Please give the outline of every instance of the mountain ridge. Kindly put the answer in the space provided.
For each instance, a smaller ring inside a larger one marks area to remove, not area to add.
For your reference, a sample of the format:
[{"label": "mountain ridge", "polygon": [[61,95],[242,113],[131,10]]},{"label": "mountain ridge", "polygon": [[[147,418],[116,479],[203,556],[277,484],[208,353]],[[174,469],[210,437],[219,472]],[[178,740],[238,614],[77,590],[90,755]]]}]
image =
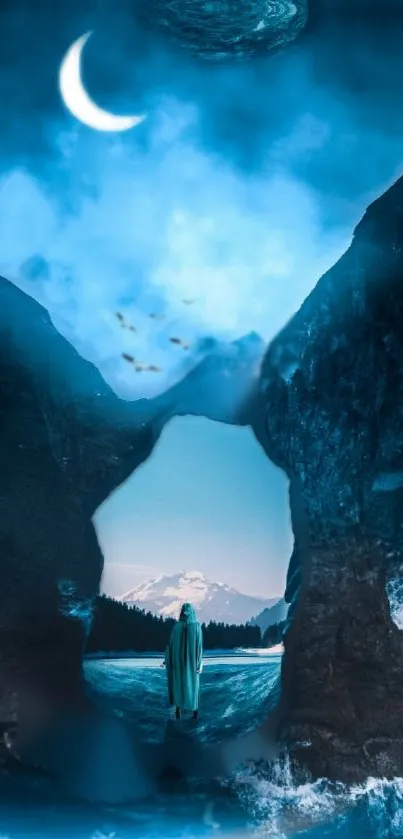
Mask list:
[{"label": "mountain ridge", "polygon": [[248,622],[265,608],[275,605],[280,598],[266,598],[244,594],[226,583],[209,581],[201,571],[181,571],[176,574],[151,577],[130,590],[117,599],[131,606],[136,606],[159,616],[178,618],[182,603],[188,601],[194,605],[199,620],[205,623],[210,621],[240,624]]},{"label": "mountain ridge", "polygon": [[273,605],[266,607],[254,617],[250,620],[250,624],[254,626],[258,626],[263,634],[269,627],[281,622],[284,621],[287,615],[288,607],[285,601],[284,597],[277,600]]}]

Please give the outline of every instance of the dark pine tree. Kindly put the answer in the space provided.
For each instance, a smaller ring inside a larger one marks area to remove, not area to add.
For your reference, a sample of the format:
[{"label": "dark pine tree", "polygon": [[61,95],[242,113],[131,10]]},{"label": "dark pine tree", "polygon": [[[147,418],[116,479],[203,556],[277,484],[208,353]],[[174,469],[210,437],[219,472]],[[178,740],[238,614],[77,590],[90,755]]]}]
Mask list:
[{"label": "dark pine tree", "polygon": [[[94,606],[92,623],[87,644],[87,653],[104,652],[161,652],[165,651],[175,621],[156,616],[103,595],[96,598]],[[204,646],[205,650],[218,649],[233,649],[239,647],[258,647],[261,643],[261,635],[259,627],[247,625],[230,625],[222,623],[211,622],[207,625],[202,625]]]},{"label": "dark pine tree", "polygon": [[285,629],[286,621],[282,621],[271,625],[268,627],[263,636],[263,646],[266,647],[274,646],[281,643]]}]

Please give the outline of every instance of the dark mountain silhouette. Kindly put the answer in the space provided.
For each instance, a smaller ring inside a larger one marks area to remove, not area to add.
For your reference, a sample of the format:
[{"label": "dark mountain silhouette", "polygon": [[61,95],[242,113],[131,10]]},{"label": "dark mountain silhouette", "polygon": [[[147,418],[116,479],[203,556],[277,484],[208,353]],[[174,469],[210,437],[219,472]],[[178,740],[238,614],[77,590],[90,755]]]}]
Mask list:
[{"label": "dark mountain silhouette", "polygon": [[277,645],[281,643],[283,639],[286,628],[286,621],[280,621],[280,622],[269,625],[266,630],[263,634],[262,639],[262,646],[265,648],[269,648]]},{"label": "dark mountain silhouette", "polygon": [[283,598],[276,602],[273,606],[264,609],[255,617],[250,620],[251,625],[259,627],[262,633],[266,631],[268,627],[283,621],[285,620],[287,614],[288,606]]}]

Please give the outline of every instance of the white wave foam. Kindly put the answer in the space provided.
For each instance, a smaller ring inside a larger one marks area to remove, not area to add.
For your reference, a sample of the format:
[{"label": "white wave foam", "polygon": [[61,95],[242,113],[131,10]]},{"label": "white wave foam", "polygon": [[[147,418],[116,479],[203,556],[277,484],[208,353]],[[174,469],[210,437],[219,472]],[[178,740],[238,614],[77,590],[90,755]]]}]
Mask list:
[{"label": "white wave foam", "polygon": [[293,780],[289,759],[277,763],[266,779],[253,763],[245,772],[237,774],[236,785],[239,795],[250,814],[254,833],[259,837],[272,837],[276,839],[287,839],[291,834],[313,830],[319,826],[348,819],[356,809],[360,809],[364,827],[377,839],[396,839],[403,836],[403,778],[397,778],[392,781],[381,779],[369,778],[365,784],[348,787],[340,783],[331,783],[325,779],[297,785]]},{"label": "white wave foam", "polygon": [[399,629],[403,629],[403,579],[398,577],[388,581],[386,588],[388,598],[390,607],[391,615],[393,621]]}]

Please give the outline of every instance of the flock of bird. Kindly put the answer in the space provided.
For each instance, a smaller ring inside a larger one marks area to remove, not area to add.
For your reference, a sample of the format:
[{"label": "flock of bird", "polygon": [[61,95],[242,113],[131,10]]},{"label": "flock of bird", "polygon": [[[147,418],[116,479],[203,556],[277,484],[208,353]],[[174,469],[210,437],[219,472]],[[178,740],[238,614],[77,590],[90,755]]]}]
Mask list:
[{"label": "flock of bird", "polygon": [[[133,366],[136,372],[150,372],[159,373],[163,369],[155,365],[141,362],[134,356],[123,351],[122,357],[125,361]],[[132,332],[136,333],[137,331],[136,327],[129,323],[121,312],[116,312],[116,316],[122,329],[126,329]],[[178,337],[170,337],[169,340],[172,344],[179,346],[184,350],[188,350],[191,346],[190,343]],[[152,313],[148,316],[152,319],[157,321],[164,320],[166,316],[164,314]],[[185,305],[192,305],[196,301],[192,299],[183,299],[182,302]]]}]

